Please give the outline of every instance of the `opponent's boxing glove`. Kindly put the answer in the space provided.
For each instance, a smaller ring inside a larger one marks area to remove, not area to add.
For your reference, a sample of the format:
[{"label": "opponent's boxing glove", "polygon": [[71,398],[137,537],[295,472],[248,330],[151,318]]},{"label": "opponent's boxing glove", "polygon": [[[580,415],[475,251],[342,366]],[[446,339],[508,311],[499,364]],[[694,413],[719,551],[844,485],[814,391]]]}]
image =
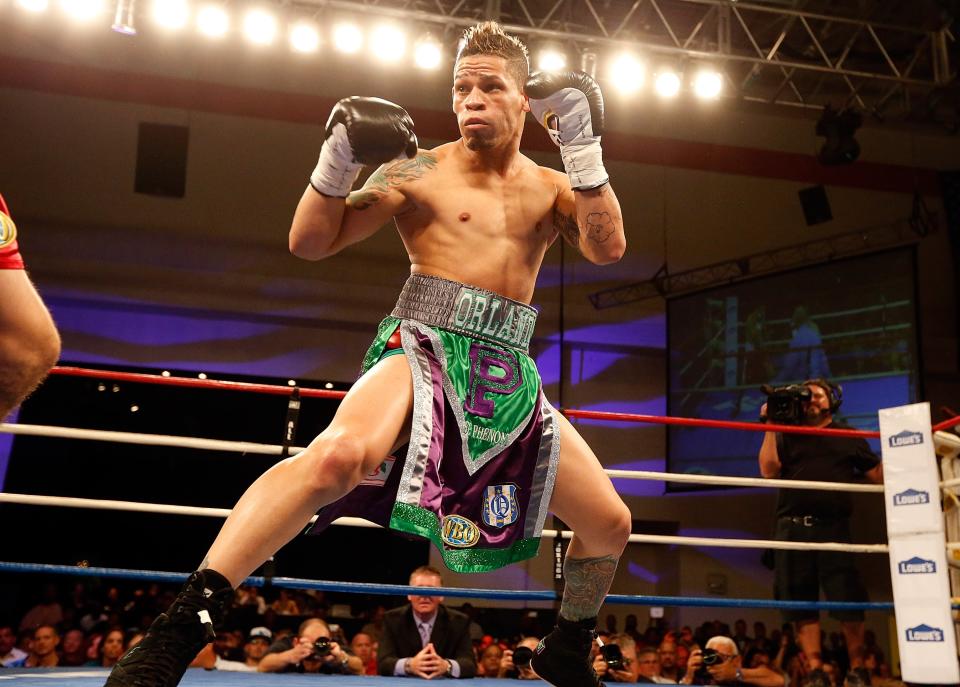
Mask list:
[{"label": "opponent's boxing glove", "polygon": [[603,164],[600,140],[604,124],[603,99],[598,85],[594,79],[582,72],[566,72],[560,73],[536,72],[529,77],[525,87],[532,113],[545,128],[553,141],[559,146],[564,166],[574,190],[587,190],[599,187],[608,182],[609,178]]},{"label": "opponent's boxing glove", "polygon": [[341,100],[335,105],[326,124],[325,137],[317,166],[309,180],[314,189],[326,196],[347,197],[363,165],[378,165],[403,156],[410,158],[415,157],[418,147],[417,138],[413,131],[413,121],[403,108],[386,100],[370,97],[349,97]]}]

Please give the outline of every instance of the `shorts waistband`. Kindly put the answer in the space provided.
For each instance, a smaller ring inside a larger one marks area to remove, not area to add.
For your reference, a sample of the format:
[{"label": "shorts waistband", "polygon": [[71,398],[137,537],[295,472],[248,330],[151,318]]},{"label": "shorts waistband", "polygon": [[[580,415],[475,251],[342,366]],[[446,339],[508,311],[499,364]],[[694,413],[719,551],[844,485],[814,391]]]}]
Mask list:
[{"label": "shorts waistband", "polygon": [[534,308],[491,291],[430,275],[411,274],[405,283],[391,316],[398,318],[414,320],[483,340],[528,352],[538,313]]}]

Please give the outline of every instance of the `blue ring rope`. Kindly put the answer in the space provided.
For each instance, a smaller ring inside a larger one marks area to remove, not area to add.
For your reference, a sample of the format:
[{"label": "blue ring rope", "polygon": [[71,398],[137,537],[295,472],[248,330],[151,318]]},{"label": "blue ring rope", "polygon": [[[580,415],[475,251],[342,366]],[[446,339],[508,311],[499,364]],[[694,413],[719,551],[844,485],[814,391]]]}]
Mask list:
[{"label": "blue ring rope", "polygon": [[[773,608],[787,610],[857,610],[888,611],[894,608],[893,602],[844,602],[722,598],[611,594],[606,597],[605,603],[647,606],[738,608]],[[63,574],[81,576],[182,583],[188,577],[188,573],[110,568],[10,562],[0,562],[0,571],[28,573]],[[281,588],[388,595],[407,595],[413,593],[422,593],[423,589],[402,585],[313,580],[300,578],[274,577],[269,581],[273,586]],[[558,597],[555,591],[525,591],[438,587],[436,593],[453,598],[476,598],[525,601],[535,600],[556,601]],[[245,584],[263,588],[267,583],[266,577],[253,576],[245,579]],[[952,603],[953,610],[960,609],[960,603]]]}]

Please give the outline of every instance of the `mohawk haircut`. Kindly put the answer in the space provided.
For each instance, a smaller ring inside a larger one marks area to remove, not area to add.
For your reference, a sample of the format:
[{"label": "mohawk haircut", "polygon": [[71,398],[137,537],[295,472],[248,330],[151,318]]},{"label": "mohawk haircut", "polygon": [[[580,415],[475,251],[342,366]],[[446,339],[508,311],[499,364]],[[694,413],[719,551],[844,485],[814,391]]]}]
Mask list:
[{"label": "mohawk haircut", "polygon": [[522,92],[529,74],[529,63],[527,47],[518,38],[506,34],[498,23],[494,21],[486,21],[475,25],[465,30],[462,37],[460,47],[456,58],[455,65],[464,57],[479,55],[489,55],[504,58],[508,73],[513,77]]}]

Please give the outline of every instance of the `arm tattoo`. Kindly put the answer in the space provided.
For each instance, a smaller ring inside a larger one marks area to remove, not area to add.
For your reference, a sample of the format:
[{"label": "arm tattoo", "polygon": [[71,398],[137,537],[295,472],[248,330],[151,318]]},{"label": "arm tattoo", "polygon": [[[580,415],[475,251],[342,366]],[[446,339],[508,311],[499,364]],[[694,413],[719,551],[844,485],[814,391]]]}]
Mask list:
[{"label": "arm tattoo", "polygon": [[615,229],[611,216],[609,212],[604,211],[602,212],[592,212],[588,214],[586,218],[587,238],[596,243],[603,243],[614,233]]},{"label": "arm tattoo", "polygon": [[554,227],[559,234],[572,246],[579,250],[580,232],[575,216],[571,215],[566,215],[558,210],[554,210]]},{"label": "arm tattoo", "polygon": [[417,180],[436,167],[437,163],[437,156],[431,151],[420,151],[414,158],[410,159],[397,161],[383,165],[372,174],[361,189],[350,194],[347,202],[350,207],[359,211],[365,210],[380,202],[391,190],[411,181]]},{"label": "arm tattoo", "polygon": [[612,582],[618,561],[617,557],[607,556],[588,558],[571,558],[567,556],[564,562],[564,570],[565,584],[560,613],[566,620],[575,621],[596,617]]}]

